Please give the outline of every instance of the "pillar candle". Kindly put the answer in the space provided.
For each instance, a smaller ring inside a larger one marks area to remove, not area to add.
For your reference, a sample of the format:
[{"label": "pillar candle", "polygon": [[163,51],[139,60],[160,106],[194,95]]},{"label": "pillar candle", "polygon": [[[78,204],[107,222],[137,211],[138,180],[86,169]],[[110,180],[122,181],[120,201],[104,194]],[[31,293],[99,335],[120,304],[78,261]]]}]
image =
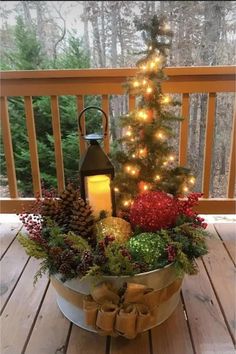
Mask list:
[{"label": "pillar candle", "polygon": [[95,176],[88,176],[87,179],[87,191],[88,201],[92,209],[95,216],[95,217],[99,217],[100,211],[105,210],[108,214],[108,216],[112,215],[112,203],[111,198],[110,179],[108,176],[104,175],[97,175]]}]

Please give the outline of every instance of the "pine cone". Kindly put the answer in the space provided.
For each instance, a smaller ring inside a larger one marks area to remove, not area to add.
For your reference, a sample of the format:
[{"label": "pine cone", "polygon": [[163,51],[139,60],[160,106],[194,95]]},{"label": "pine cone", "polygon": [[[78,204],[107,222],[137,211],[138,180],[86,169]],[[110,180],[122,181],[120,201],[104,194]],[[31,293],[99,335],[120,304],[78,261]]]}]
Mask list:
[{"label": "pine cone", "polygon": [[60,193],[59,197],[60,199],[60,207],[62,208],[64,216],[65,215],[70,215],[71,213],[71,209],[74,201],[76,201],[80,196],[79,190],[75,188],[73,184],[71,183],[69,183],[66,187],[64,191]]},{"label": "pine cone", "polygon": [[71,219],[70,224],[70,229],[74,231],[84,238],[90,238],[93,234],[94,220],[90,206],[84,202],[85,201],[81,198],[77,198],[73,203]]},{"label": "pine cone", "polygon": [[60,273],[66,275],[70,275],[71,271],[71,266],[69,264],[65,263],[61,264],[61,265],[58,270],[59,272]]}]

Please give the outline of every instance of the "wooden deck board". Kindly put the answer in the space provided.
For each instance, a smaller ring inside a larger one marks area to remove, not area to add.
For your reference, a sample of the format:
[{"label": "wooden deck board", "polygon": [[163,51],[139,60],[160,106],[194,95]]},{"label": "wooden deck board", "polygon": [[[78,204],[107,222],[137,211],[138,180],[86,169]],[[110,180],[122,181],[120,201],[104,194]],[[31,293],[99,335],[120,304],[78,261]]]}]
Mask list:
[{"label": "wooden deck board", "polygon": [[17,239],[15,239],[1,261],[1,281],[0,290],[1,288],[0,297],[1,308],[0,313],[1,313],[8,299],[18,280],[29,258],[22,247],[19,243]]},{"label": "wooden deck board", "polygon": [[1,290],[7,289],[2,295],[1,303],[6,304],[1,317],[1,354],[140,354],[234,354],[235,350],[232,339],[235,326],[235,315],[234,298],[235,280],[233,276],[235,256],[235,243],[234,226],[230,224],[215,224],[215,228],[210,226],[213,235],[209,240],[210,253],[198,262],[200,271],[198,275],[185,278],[183,289],[183,300],[187,315],[186,320],[181,301],[170,318],[165,322],[149,332],[144,333],[133,340],[129,340],[122,338],[111,338],[101,337],[96,334],[88,332],[70,323],[61,313],[56,303],[55,294],[46,277],[40,280],[34,289],[33,284],[33,276],[38,268],[39,261],[29,259],[15,239],[18,230],[18,226],[4,224],[4,228],[0,224],[0,233],[2,249],[1,271]]},{"label": "wooden deck board", "polygon": [[33,331],[26,348],[25,354],[31,354],[35,353],[39,354],[52,353],[62,353],[65,351],[68,334],[69,333],[70,323],[62,314],[59,309],[56,302],[56,296],[55,291],[51,285],[50,285],[45,296],[44,300],[36,321]]},{"label": "wooden deck board", "polygon": [[207,255],[203,257],[203,261],[207,272],[210,278],[211,284],[218,300],[220,304],[222,312],[225,318],[227,325],[235,344],[236,342],[236,335],[235,331],[236,327],[235,314],[233,310],[235,307],[235,284],[236,279],[235,276],[235,267],[228,253],[219,238],[215,230],[213,225],[209,225],[209,230],[212,236],[209,238],[208,243],[210,251]]},{"label": "wooden deck board", "polygon": [[189,324],[192,335],[194,346],[196,353],[207,353],[209,349],[211,354],[221,354],[225,353],[229,354],[233,354],[233,343],[222,314],[207,274],[201,260],[198,261],[199,273],[194,276],[186,276],[184,282],[182,291]]},{"label": "wooden deck board", "polygon": [[0,258],[1,260],[3,256],[21,228],[23,224],[19,223],[9,223],[11,224],[0,223]]},{"label": "wooden deck board", "polygon": [[82,329],[77,326],[73,325],[70,337],[66,354],[105,354],[106,352],[106,337],[102,337],[94,333],[89,332]]},{"label": "wooden deck board", "polygon": [[48,281],[46,277],[39,280],[35,287],[33,285],[33,277],[39,266],[39,262],[35,260],[31,259],[27,265],[15,289],[2,314],[1,323],[1,335],[2,337],[0,354],[20,354],[23,350],[32,326],[43,298]]},{"label": "wooden deck board", "polygon": [[156,327],[152,331],[152,338],[153,354],[194,354],[187,322],[184,315],[183,306],[181,301],[174,312],[167,321]]},{"label": "wooden deck board", "polygon": [[235,265],[236,263],[236,222],[235,224],[229,223],[218,223],[214,225],[215,229],[222,240],[234,263]]},{"label": "wooden deck board", "polygon": [[119,337],[111,339],[111,345],[110,354],[129,354],[133,353],[138,354],[151,354],[150,349],[149,336],[149,332],[144,332],[146,333],[139,334],[135,339],[131,340],[124,338]]}]

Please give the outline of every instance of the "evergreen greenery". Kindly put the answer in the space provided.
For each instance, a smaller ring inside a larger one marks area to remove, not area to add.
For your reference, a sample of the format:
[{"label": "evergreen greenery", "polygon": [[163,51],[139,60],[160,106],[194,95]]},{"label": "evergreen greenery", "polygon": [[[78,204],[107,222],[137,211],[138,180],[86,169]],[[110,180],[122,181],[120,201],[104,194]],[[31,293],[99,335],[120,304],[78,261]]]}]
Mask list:
[{"label": "evergreen greenery", "polygon": [[[53,63],[42,51],[34,26],[30,28],[25,25],[23,19],[19,15],[13,35],[14,50],[3,57],[1,64],[1,70],[25,70],[54,69],[71,69],[90,68],[90,63],[89,58],[84,49],[82,41],[77,37],[75,33],[70,33],[64,50],[57,55],[57,60]],[[18,185],[22,196],[32,196],[33,192],[30,159],[28,138],[25,119],[24,102],[22,97],[9,97],[8,103],[16,171]],[[33,105],[35,121],[41,180],[45,188],[57,187],[56,176],[54,146],[54,139],[52,130],[51,115],[50,97],[42,96],[38,97],[33,97]],[[69,96],[61,96],[59,99],[59,104],[62,138],[62,146],[64,161],[65,176],[66,180],[76,180],[78,175],[79,162],[80,154],[78,141],[77,106],[75,97]],[[86,113],[86,127],[88,133],[101,130],[101,122],[96,111]],[[101,102],[101,97],[91,96],[85,96],[85,106],[91,105],[95,106],[99,106]],[[6,167],[4,155],[3,143],[1,139],[0,153],[1,165],[1,174],[6,175]]]},{"label": "evergreen greenery", "polygon": [[194,178],[189,169],[183,166],[177,166],[176,162],[178,158],[169,143],[173,134],[171,126],[171,121],[181,121],[182,117],[177,115],[173,112],[173,108],[180,103],[162,92],[162,82],[167,79],[163,70],[166,65],[168,51],[170,47],[172,34],[164,18],[158,19],[155,14],[148,24],[141,21],[136,21],[137,29],[142,31],[143,36],[147,49],[141,52],[145,56],[137,62],[138,72],[136,76],[127,82],[126,87],[129,94],[136,95],[137,99],[137,108],[121,118],[121,123],[124,134],[120,141],[120,147],[117,152],[113,157],[116,167],[116,176],[114,180],[114,185],[117,197],[117,204],[120,209],[128,209],[132,203],[133,199],[138,193],[150,190],[161,190],[176,195],[183,194],[188,191],[191,186],[194,182]]}]

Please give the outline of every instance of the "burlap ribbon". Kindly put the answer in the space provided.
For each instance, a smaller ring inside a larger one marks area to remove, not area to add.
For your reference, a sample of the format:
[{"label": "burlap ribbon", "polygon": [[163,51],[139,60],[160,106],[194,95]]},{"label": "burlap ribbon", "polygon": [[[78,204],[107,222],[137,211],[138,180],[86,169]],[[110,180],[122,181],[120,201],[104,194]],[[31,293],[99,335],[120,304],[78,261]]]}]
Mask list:
[{"label": "burlap ribbon", "polygon": [[157,324],[158,308],[162,303],[170,299],[180,288],[182,283],[182,279],[177,279],[167,287],[157,290],[149,288],[144,285],[135,283],[128,283],[125,291],[123,295],[119,297],[117,289],[112,288],[110,283],[105,282],[98,285],[91,291],[91,295],[86,296],[68,288],[52,276],[52,283],[58,293],[69,302],[78,307],[83,309],[85,317],[85,324],[91,326],[97,330],[97,332],[103,335],[110,335],[115,336],[120,335],[129,338],[134,338],[137,334],[153,327]]}]

